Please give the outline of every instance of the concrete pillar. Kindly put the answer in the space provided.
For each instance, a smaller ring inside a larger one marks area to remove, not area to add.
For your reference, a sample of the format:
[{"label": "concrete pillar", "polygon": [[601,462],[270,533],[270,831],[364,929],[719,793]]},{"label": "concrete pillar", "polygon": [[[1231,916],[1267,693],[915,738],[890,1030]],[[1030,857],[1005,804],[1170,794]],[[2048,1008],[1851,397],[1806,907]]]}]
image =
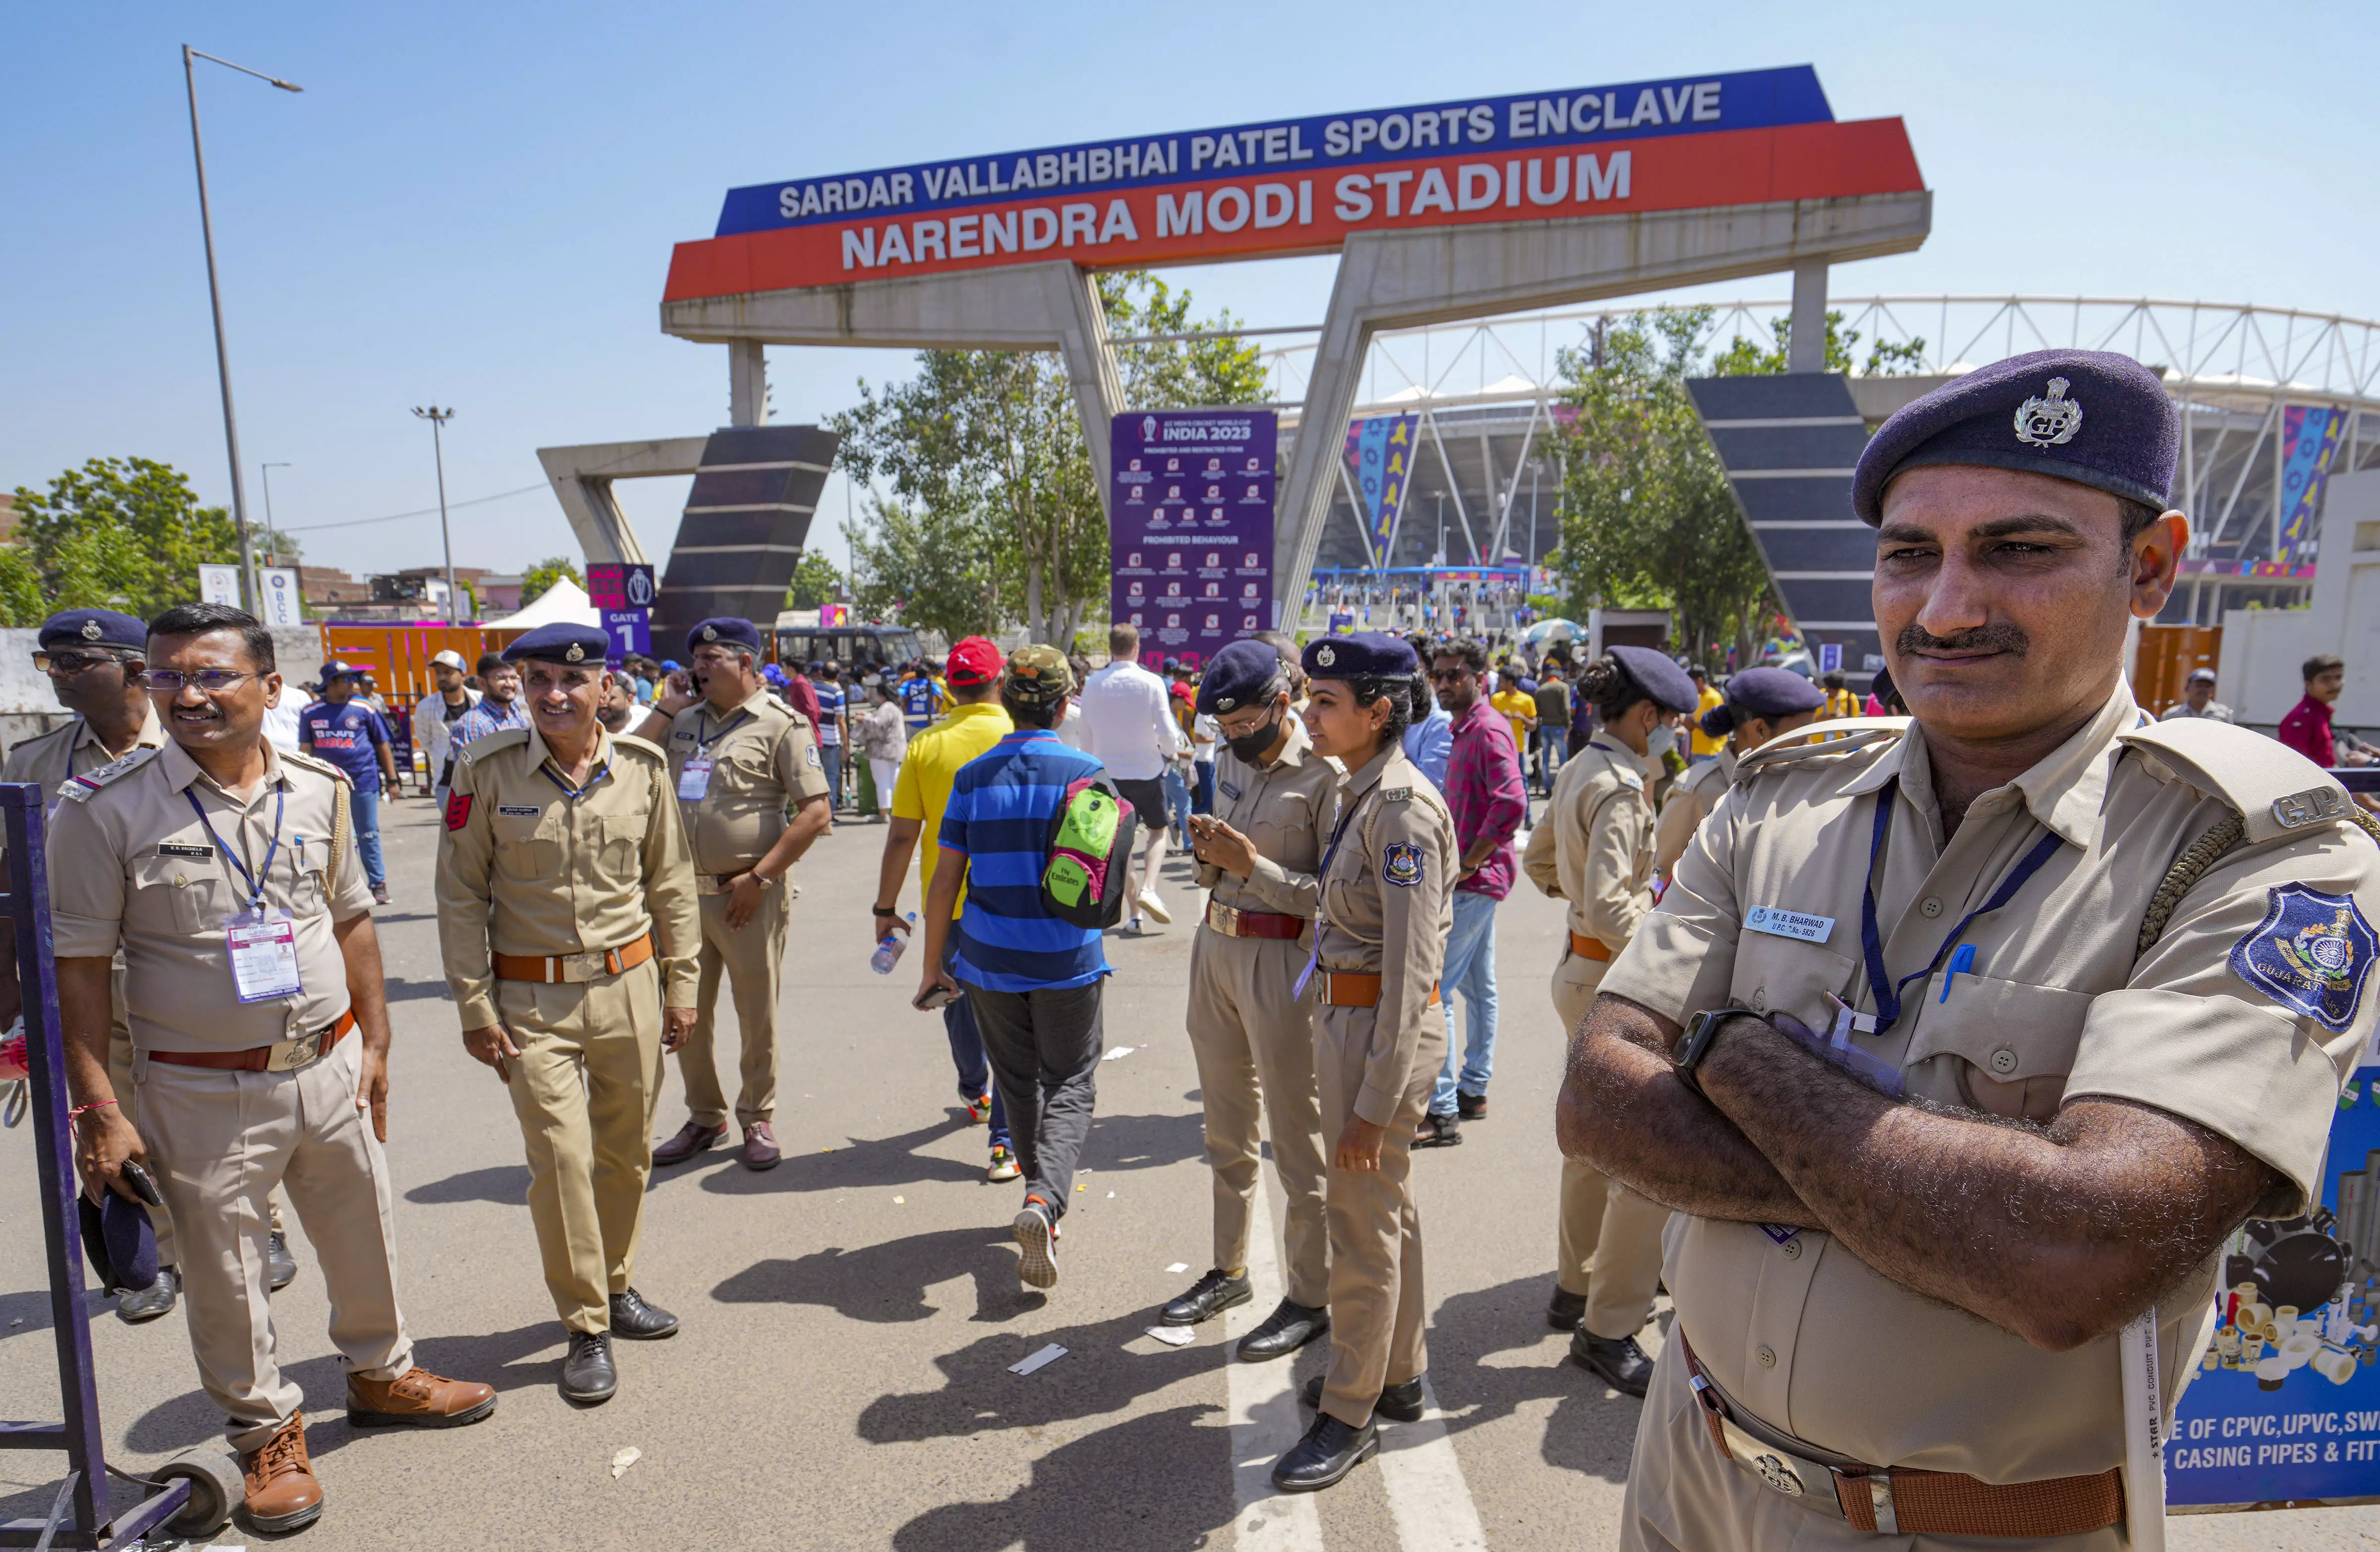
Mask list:
[{"label": "concrete pillar", "polygon": [[768,412],[764,345],[759,339],[739,338],[729,340],[731,390],[730,424],[735,427],[757,427],[767,423]]},{"label": "concrete pillar", "polygon": [[1827,309],[1828,261],[1823,258],[1794,266],[1788,365],[1789,372],[1820,372],[1827,370],[1825,348],[1825,316]]},{"label": "concrete pillar", "polygon": [[1111,418],[1125,409],[1119,370],[1094,276],[1068,263],[1042,267],[1042,278],[1049,295],[1046,309],[1057,326],[1061,350],[1087,440],[1088,455],[1103,509],[1112,512]]}]

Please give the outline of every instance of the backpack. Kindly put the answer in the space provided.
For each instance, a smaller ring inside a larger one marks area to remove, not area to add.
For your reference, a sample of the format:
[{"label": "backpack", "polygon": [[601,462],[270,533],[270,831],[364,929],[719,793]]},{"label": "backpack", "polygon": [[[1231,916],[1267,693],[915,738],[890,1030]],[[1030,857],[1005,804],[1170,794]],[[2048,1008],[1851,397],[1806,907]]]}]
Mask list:
[{"label": "backpack", "polygon": [[1048,827],[1039,890],[1043,905],[1053,917],[1076,927],[1098,931],[1116,925],[1122,920],[1127,866],[1136,840],[1137,815],[1105,771],[1070,782]]}]

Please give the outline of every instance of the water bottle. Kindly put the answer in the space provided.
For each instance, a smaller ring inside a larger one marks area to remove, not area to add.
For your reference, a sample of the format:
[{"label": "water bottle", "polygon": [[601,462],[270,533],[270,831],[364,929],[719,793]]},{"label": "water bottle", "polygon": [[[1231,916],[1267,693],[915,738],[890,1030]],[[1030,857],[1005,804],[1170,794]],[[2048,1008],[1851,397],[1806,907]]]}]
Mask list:
[{"label": "water bottle", "polygon": [[[879,942],[870,958],[871,968],[880,976],[891,974],[907,946],[909,933],[894,928],[888,928],[884,936]],[[905,919],[914,927],[917,918],[913,911]]]}]

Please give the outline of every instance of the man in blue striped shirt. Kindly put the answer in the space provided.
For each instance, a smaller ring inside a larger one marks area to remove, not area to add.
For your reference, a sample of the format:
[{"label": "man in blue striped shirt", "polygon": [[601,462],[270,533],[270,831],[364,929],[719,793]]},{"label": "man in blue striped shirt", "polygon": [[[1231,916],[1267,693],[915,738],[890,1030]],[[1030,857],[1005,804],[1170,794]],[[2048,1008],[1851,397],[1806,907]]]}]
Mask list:
[{"label": "man in blue striped shirt", "polygon": [[[1057,1227],[1072,1193],[1075,1163],[1093,1120],[1096,1069],[1102,1053],[1101,990],[1107,974],[1100,931],[1068,925],[1045,910],[1039,888],[1049,831],[1070,784],[1104,770],[1099,761],[1055,737],[1075,686],[1066,658],[1052,646],[1026,646],[1010,654],[1000,695],[1015,730],[958,770],[938,834],[941,852],[929,893],[920,1002],[936,991],[965,994],[974,1011],[1024,1171],[1027,1194],[1012,1226],[1022,1254],[1019,1277],[1033,1289],[1054,1286]],[[949,970],[944,970],[943,936],[957,933]],[[962,883],[967,888],[964,910],[952,921]]]}]

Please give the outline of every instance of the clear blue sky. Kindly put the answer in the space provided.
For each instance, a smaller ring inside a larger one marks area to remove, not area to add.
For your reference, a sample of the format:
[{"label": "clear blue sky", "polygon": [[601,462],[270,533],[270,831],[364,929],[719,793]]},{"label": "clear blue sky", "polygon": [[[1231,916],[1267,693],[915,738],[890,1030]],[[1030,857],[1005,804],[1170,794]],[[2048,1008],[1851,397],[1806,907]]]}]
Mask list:
[{"label": "clear blue sky", "polygon": [[[2364,176],[2380,123],[2368,77],[2380,28],[2368,6],[2067,5],[1946,8],[1896,5],[1158,6],[817,6],[540,4],[381,7],[220,3],[8,7],[0,259],[0,487],[36,485],[91,455],[142,454],[186,468],[209,500],[228,496],[178,46],[184,42],[304,84],[299,97],[202,63],[200,81],[252,511],[262,514],[256,466],[273,460],[274,516],[288,527],[382,515],[435,503],[429,435],[408,406],[452,403],[447,489],[459,501],[539,482],[538,445],[700,432],[726,419],[725,351],[663,338],[656,311],[671,243],[709,235],[729,186],[948,156],[1439,99],[1812,62],[1840,118],[1903,115],[1937,202],[1934,236],[1920,253],[1839,269],[1836,291],[2155,295],[2380,316],[2380,213]],[[1199,301],[1263,325],[1319,321],[1331,261],[1308,260],[1182,272]],[[457,514],[455,562],[510,569],[576,546],[552,496],[540,491]],[[879,353],[772,350],[776,418],[811,420],[848,403],[855,377],[899,375],[905,358]],[[438,563],[435,517],[305,535],[309,559],[358,570]],[[682,480],[620,488],[650,550],[665,552],[685,493]],[[840,558],[838,478],[812,540]]]}]

